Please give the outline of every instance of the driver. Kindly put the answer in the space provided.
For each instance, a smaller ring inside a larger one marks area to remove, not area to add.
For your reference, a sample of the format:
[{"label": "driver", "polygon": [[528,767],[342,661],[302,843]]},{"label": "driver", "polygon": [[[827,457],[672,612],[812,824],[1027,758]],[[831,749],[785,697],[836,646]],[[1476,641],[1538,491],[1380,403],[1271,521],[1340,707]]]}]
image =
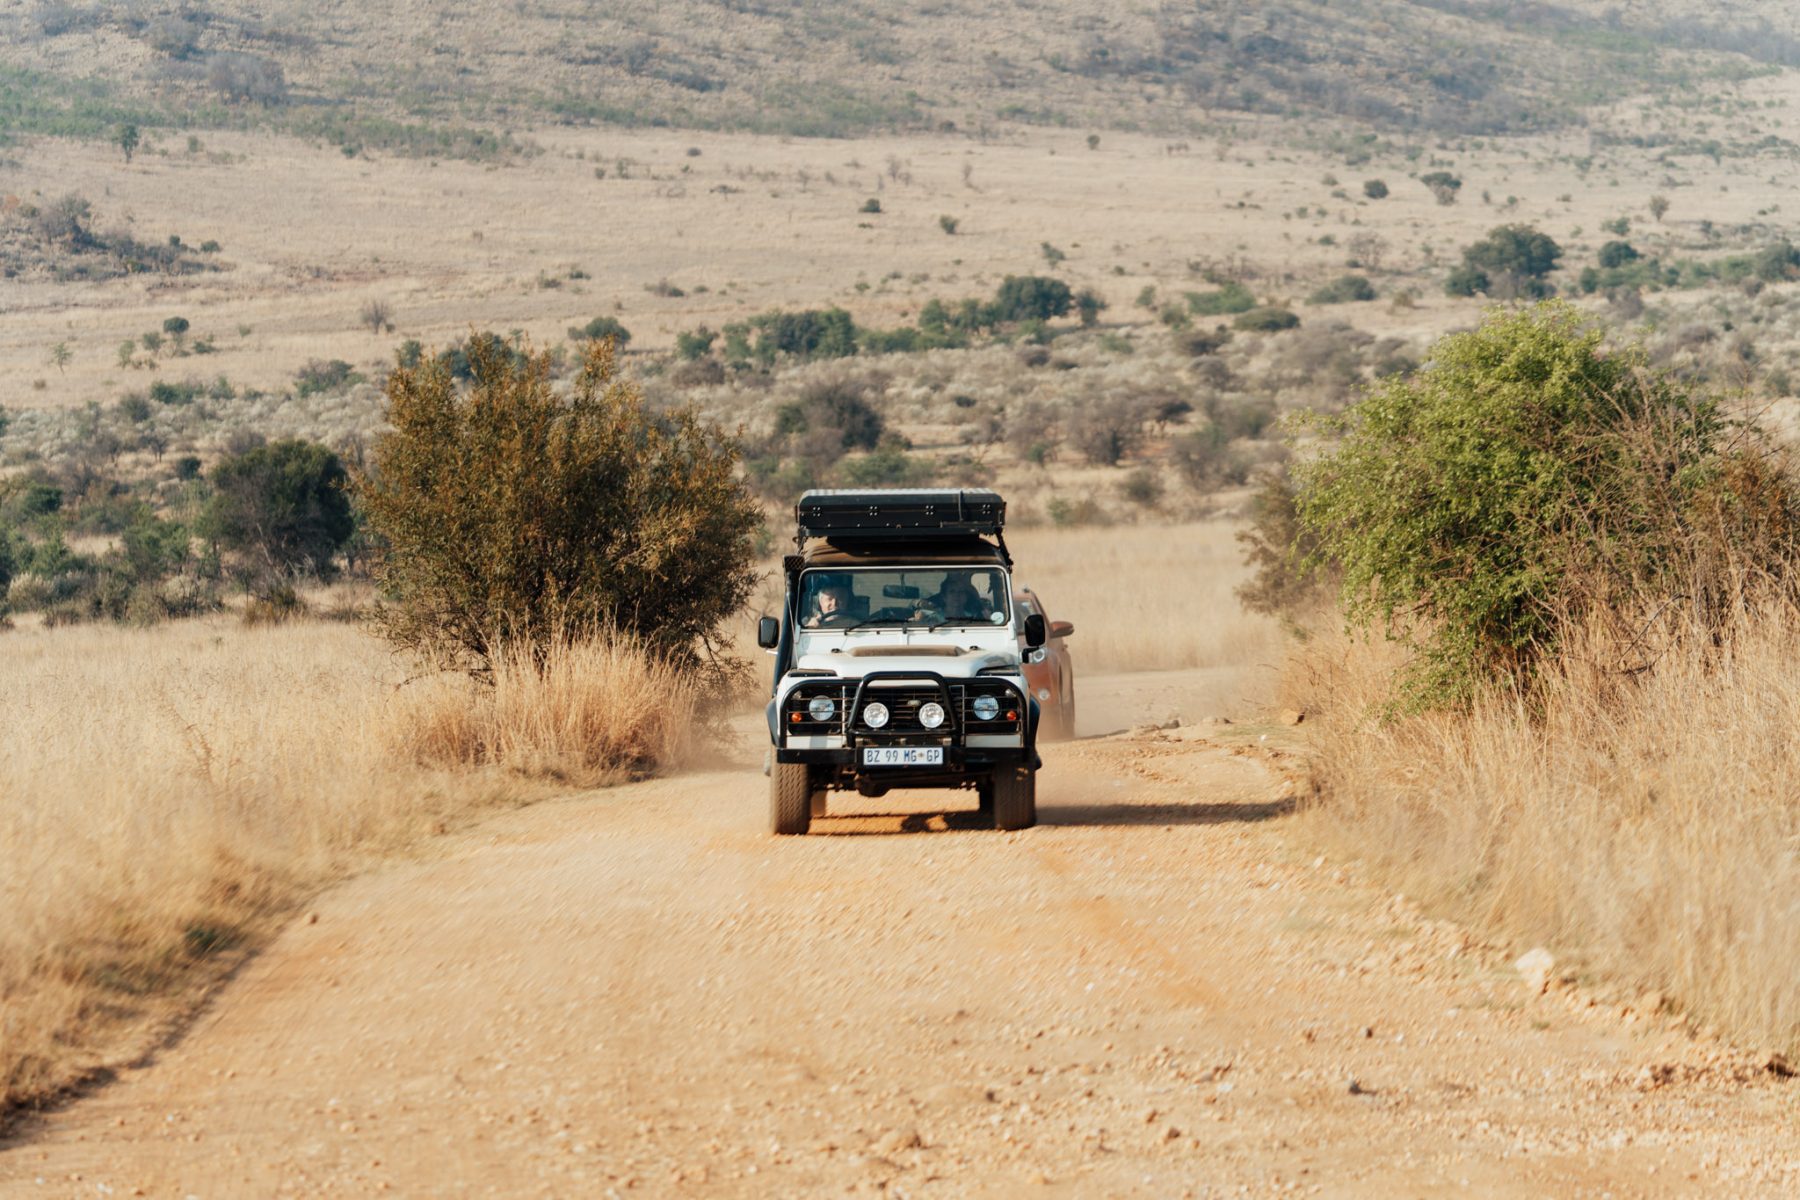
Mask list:
[{"label": "driver", "polygon": [[850,589],[845,583],[833,582],[822,586],[816,597],[817,611],[803,623],[807,628],[838,627],[850,624],[852,620]]},{"label": "driver", "polygon": [[963,574],[952,574],[946,576],[937,595],[928,602],[931,607],[942,613],[946,620],[987,622],[990,618],[990,610],[975,589],[967,576]]}]

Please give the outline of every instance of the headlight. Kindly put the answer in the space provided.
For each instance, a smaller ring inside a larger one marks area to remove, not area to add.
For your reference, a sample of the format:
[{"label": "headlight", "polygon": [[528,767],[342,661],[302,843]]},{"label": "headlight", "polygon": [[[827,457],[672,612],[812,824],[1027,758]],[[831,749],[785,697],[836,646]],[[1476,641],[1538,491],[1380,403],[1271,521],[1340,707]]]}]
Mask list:
[{"label": "headlight", "polygon": [[822,722],[828,721],[835,715],[835,703],[832,697],[826,696],[816,696],[808,702],[807,710],[808,714],[813,721]]},{"label": "headlight", "polygon": [[934,729],[942,725],[945,719],[945,711],[941,705],[935,702],[929,702],[922,706],[917,713],[922,726],[928,729]]},{"label": "headlight", "polygon": [[863,720],[869,727],[878,729],[883,727],[888,723],[890,714],[886,705],[877,701],[866,704],[863,710]]},{"label": "headlight", "polygon": [[990,694],[976,697],[972,705],[973,714],[980,720],[992,720],[998,715],[1000,708],[999,700]]}]

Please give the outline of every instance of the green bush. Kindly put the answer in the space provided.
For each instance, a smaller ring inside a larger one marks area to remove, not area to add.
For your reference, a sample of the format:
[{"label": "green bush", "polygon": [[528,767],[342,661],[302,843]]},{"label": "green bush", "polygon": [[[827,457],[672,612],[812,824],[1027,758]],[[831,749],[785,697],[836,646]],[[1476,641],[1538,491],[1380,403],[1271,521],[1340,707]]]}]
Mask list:
[{"label": "green bush", "polygon": [[1431,191],[1436,201],[1441,205],[1454,205],[1463,180],[1449,172],[1440,170],[1420,175],[1420,182]]},{"label": "green bush", "polygon": [[1073,302],[1083,328],[1091,328],[1097,324],[1100,313],[1108,307],[1108,302],[1091,288],[1084,288],[1074,296]]},{"label": "green bush", "polygon": [[1480,241],[1464,249],[1462,264],[1446,284],[1446,290],[1452,295],[1471,295],[1478,291],[1503,296],[1545,297],[1551,290],[1542,278],[1555,268],[1562,251],[1553,239],[1528,225],[1514,224],[1494,228]]},{"label": "green bush", "polygon": [[317,443],[290,439],[259,446],[219,461],[209,476],[214,491],[202,517],[201,532],[223,549],[238,555],[247,576],[264,588],[305,571],[323,577],[332,574],[334,556],[354,531],[345,467],[331,450]]},{"label": "green bush", "polygon": [[1364,182],[1362,186],[1363,193],[1369,200],[1380,200],[1386,198],[1389,194],[1389,187],[1382,179],[1371,179]]},{"label": "green bush", "polygon": [[1800,250],[1785,239],[1772,244],[1756,254],[1752,264],[1752,271],[1755,277],[1766,282],[1780,282],[1800,277]]},{"label": "green bush", "polygon": [[295,391],[297,396],[304,397],[311,395],[341,391],[356,383],[362,382],[362,377],[354,372],[350,363],[339,360],[310,360],[295,373]]},{"label": "green bush", "polygon": [[1266,306],[1248,310],[1235,317],[1233,324],[1235,329],[1253,332],[1277,332],[1298,327],[1301,322],[1297,314],[1280,307]]},{"label": "green bush", "polygon": [[1598,252],[1597,260],[1601,269],[1613,269],[1621,267],[1640,258],[1639,252],[1628,241],[1616,240],[1605,243]]},{"label": "green bush", "polygon": [[1646,368],[1641,351],[1608,352],[1578,311],[1548,303],[1526,311],[1492,313],[1478,330],[1445,336],[1433,348],[1427,370],[1386,380],[1333,424],[1342,441],[1297,470],[1299,524],[1318,542],[1314,560],[1342,567],[1341,604],[1356,623],[1382,625],[1419,650],[1404,690],[1414,705],[1459,704],[1484,680],[1529,681],[1534,665],[1568,623],[1605,617],[1641,595],[1681,596],[1692,611],[1717,614],[1741,599],[1742,579],[1791,560],[1800,507],[1768,445],[1725,421],[1716,402]]},{"label": "green bush", "polygon": [[763,516],[737,476],[737,446],[688,410],[651,412],[637,388],[617,377],[612,346],[590,342],[580,373],[566,395],[552,387],[549,355],[533,355],[521,364],[485,345],[473,347],[473,388],[460,389],[441,363],[394,371],[387,382],[389,432],[376,443],[372,469],[356,483],[369,528],[389,547],[376,569],[390,600],[379,615],[383,629],[395,643],[484,674],[502,639],[542,648],[573,631],[610,627],[634,635],[680,665],[699,666],[756,584],[751,549]]},{"label": "green bush", "polygon": [[570,341],[588,341],[610,338],[620,347],[624,346],[632,339],[629,330],[615,318],[607,316],[597,316],[584,325],[571,327],[567,330]]},{"label": "green bush", "polygon": [[1190,312],[1197,316],[1217,316],[1238,314],[1248,311],[1257,306],[1254,294],[1240,282],[1228,280],[1216,290],[1209,292],[1188,292],[1184,294]]},{"label": "green bush", "polygon": [[993,320],[999,322],[1015,322],[1033,319],[1046,320],[1066,315],[1074,302],[1074,295],[1067,283],[1054,278],[1034,275],[1022,276],[1009,276],[1005,278],[997,291],[992,307]]},{"label": "green bush", "polygon": [[677,357],[684,362],[692,362],[709,355],[718,335],[704,325],[692,331],[685,331],[677,333],[675,346]]},{"label": "green bush", "polygon": [[871,197],[864,201],[858,211],[865,214],[878,214],[882,212],[882,205],[879,199]]},{"label": "green bush", "polygon": [[1372,301],[1376,298],[1375,289],[1365,276],[1354,274],[1347,274],[1318,289],[1308,299],[1308,304],[1319,305]]}]

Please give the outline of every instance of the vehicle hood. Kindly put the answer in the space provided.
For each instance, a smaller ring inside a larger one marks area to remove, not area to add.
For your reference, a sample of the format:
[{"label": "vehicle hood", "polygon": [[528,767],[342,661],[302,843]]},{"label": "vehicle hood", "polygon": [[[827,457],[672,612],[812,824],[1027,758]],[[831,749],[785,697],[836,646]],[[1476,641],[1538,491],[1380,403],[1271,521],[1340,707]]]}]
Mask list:
[{"label": "vehicle hood", "polygon": [[1016,651],[992,648],[922,644],[907,645],[880,644],[859,646],[839,646],[801,655],[794,664],[798,669],[827,671],[841,678],[858,678],[874,672],[909,672],[932,673],[948,678],[969,678],[991,667],[1019,668],[1019,657]]}]

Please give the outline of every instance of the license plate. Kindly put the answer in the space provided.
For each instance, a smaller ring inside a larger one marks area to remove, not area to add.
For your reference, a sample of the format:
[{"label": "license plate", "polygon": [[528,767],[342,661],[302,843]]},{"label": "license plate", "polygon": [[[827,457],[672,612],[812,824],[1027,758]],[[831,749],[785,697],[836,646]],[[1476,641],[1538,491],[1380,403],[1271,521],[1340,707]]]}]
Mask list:
[{"label": "license plate", "polygon": [[943,765],[943,747],[868,747],[863,750],[863,766],[892,767]]}]

